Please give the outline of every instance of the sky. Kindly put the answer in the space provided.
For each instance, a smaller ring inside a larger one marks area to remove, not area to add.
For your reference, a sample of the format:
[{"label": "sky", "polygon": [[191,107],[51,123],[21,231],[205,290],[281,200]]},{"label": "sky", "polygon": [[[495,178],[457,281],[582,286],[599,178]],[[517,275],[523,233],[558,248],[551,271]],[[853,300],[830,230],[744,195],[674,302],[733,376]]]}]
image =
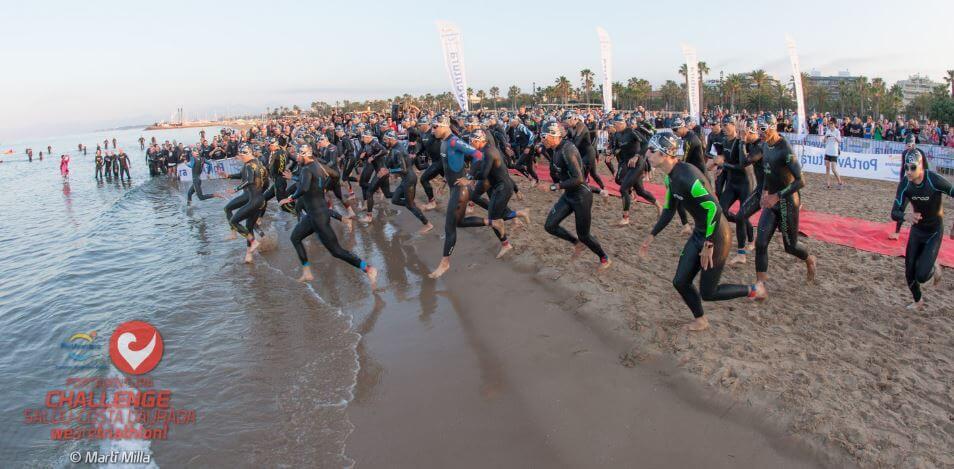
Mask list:
[{"label": "sky", "polygon": [[495,1],[470,2],[430,1],[293,2],[280,0],[215,2],[43,1],[18,2],[3,0],[0,57],[0,143],[165,120],[181,105],[187,118],[262,111],[267,107],[299,105],[306,108],[312,101],[358,100],[450,91],[435,21],[451,21],[461,28],[468,85],[476,90],[517,85],[526,93],[534,86],[546,86],[563,74],[578,86],[580,69],[588,68],[599,74],[599,45],[595,27],[604,27],[613,39],[614,82],[641,76],[657,87],[667,79],[678,80],[683,44],[692,45],[711,70],[710,78],[762,68],[774,76],[788,78],[792,73],[785,46],[786,33],[797,41],[802,71],[816,69],[829,76],[843,70],[892,82],[919,72],[940,83],[946,69],[954,69],[954,28],[950,23],[954,7],[950,0],[918,0],[916,8],[899,8],[897,1],[828,2],[730,2],[685,0],[674,2],[552,1],[542,2]]}]

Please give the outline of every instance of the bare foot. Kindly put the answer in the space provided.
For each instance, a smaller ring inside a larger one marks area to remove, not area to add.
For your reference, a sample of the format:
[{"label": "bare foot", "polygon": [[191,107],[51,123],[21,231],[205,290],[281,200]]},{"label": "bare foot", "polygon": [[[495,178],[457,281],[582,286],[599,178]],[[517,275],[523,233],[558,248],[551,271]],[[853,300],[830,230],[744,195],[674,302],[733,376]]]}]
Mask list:
[{"label": "bare foot", "polygon": [[747,253],[751,253],[755,251],[755,248],[754,243],[750,243],[745,246],[745,249]]},{"label": "bare foot", "polygon": [[655,201],[657,202],[654,204],[657,211],[657,216],[661,216],[663,210],[663,206],[659,201]]},{"label": "bare foot", "polygon": [[574,251],[572,255],[571,254],[571,259],[575,259],[579,257],[586,248],[586,246],[581,242],[577,242],[574,246]]},{"label": "bare foot", "polygon": [[367,223],[371,223],[372,219],[372,216],[368,213],[365,214],[365,215],[360,218],[360,221],[367,224]]},{"label": "bare foot", "polygon": [[924,303],[923,299],[912,303],[908,305],[907,306],[906,308],[910,310],[923,311],[925,306]]},{"label": "bare foot", "polygon": [[438,267],[432,272],[428,276],[432,279],[436,279],[446,273],[450,266],[449,259],[447,258],[443,258],[440,263]]},{"label": "bare foot", "polygon": [[901,234],[897,232],[893,232],[888,235],[888,239],[893,240],[898,240],[900,235]]},{"label": "bare foot", "polygon": [[299,282],[303,283],[310,282],[314,280],[312,273],[309,266],[303,266],[302,273],[298,280]]},{"label": "bare foot", "polygon": [[943,273],[942,268],[939,263],[935,263],[934,269],[933,282],[933,286],[936,287],[940,284]]},{"label": "bare foot", "polygon": [[709,328],[709,324],[708,319],[704,316],[703,316],[693,320],[693,321],[689,323],[687,327],[689,331],[696,332],[703,331]]},{"label": "bare foot", "polygon": [[520,210],[516,212],[518,218],[522,218],[524,222],[528,225],[532,224],[531,223],[530,217],[528,208],[523,210]]},{"label": "bare foot", "polygon": [[376,268],[369,266],[366,271],[366,274],[368,277],[371,290],[375,290],[377,287],[377,281],[378,273]]},{"label": "bare foot", "polygon": [[817,259],[814,255],[810,255],[806,260],[807,274],[807,283],[814,283],[816,277]]},{"label": "bare foot", "polygon": [[745,264],[747,260],[747,258],[745,254],[738,254],[728,261],[728,265]]},{"label": "bare foot", "polygon": [[620,226],[620,227],[629,225],[630,223],[630,221],[628,217],[622,217],[619,222],[617,222],[616,226]]},{"label": "bare foot", "polygon": [[434,228],[433,224],[429,223],[428,223],[422,227],[418,232],[418,233],[423,235],[424,234],[430,231]]},{"label": "bare foot", "polygon": [[518,192],[514,194],[517,200],[523,200],[524,198],[522,193]]},{"label": "bare foot", "polygon": [[465,209],[465,214],[468,215],[472,214],[474,210],[473,204],[469,202]]},{"label": "bare foot", "polygon": [[230,230],[230,234],[224,239],[229,240],[233,240],[237,239],[237,232],[234,230]]},{"label": "bare foot", "polygon": [[436,202],[432,201],[426,203],[422,206],[423,210],[428,211],[435,210],[436,208]]},{"label": "bare foot", "polygon": [[754,300],[759,301],[765,301],[768,296],[767,290],[763,282],[757,282],[755,285],[755,294],[753,297]]},{"label": "bare foot", "polygon": [[756,295],[754,298],[755,300],[760,302],[764,301],[768,298],[768,294],[767,289],[763,281],[757,281],[755,285],[756,287]]},{"label": "bare foot", "polygon": [[256,239],[253,239],[248,249],[249,253],[253,253],[258,250],[260,246],[260,242]]},{"label": "bare foot", "polygon": [[612,265],[612,260],[608,259],[604,262],[601,261],[597,268],[597,272],[605,271],[607,269]]},{"label": "bare foot", "polygon": [[346,218],[351,219],[349,218],[354,218],[356,215],[352,207],[350,206],[348,207],[347,208],[347,214]]},{"label": "bare foot", "polygon": [[682,229],[681,232],[682,235],[687,235],[691,234],[693,230],[693,226],[690,224],[685,224]]},{"label": "bare foot", "polygon": [[513,249],[512,245],[508,243],[504,245],[502,245],[500,250],[496,256],[496,259],[500,259]]},{"label": "bare foot", "polygon": [[348,232],[354,231],[353,230],[353,215],[352,217],[342,218],[342,222],[345,226]]},{"label": "bare foot", "polygon": [[491,221],[491,226],[499,231],[505,230],[504,229],[504,221],[501,219],[496,219]]},{"label": "bare foot", "polygon": [[253,257],[251,252],[249,251],[247,251],[245,256],[244,261],[246,264],[250,264],[253,263]]},{"label": "bare foot", "polygon": [[600,194],[602,197],[607,198],[610,196],[610,192],[609,191],[605,189],[601,189]]}]

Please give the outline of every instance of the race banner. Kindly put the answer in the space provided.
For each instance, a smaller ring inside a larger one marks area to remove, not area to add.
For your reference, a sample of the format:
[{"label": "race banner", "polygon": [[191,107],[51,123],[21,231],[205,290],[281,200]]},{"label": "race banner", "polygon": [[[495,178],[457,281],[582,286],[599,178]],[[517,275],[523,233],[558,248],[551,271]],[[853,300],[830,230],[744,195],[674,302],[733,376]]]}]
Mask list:
[{"label": "race banner", "polygon": [[600,43],[601,62],[603,77],[603,107],[605,112],[612,111],[612,47],[610,38],[607,32],[601,27],[597,27],[597,31]]},{"label": "race banner", "polygon": [[687,69],[687,95],[689,103],[689,118],[696,123],[700,123],[700,101],[701,99],[699,85],[699,77],[698,62],[695,49],[685,45],[682,47]]},{"label": "race banner", "polygon": [[451,23],[443,21],[437,21],[442,48],[444,53],[445,65],[447,71],[451,82],[452,91],[462,111],[468,111],[468,102],[466,78],[462,47],[462,35],[458,27]]},{"label": "race banner", "polygon": [[797,113],[794,124],[796,134],[804,136],[807,132],[805,103],[803,91],[803,84],[801,78],[800,65],[795,42],[790,36],[786,35],[786,43],[792,67],[795,87],[795,92],[797,104]]}]

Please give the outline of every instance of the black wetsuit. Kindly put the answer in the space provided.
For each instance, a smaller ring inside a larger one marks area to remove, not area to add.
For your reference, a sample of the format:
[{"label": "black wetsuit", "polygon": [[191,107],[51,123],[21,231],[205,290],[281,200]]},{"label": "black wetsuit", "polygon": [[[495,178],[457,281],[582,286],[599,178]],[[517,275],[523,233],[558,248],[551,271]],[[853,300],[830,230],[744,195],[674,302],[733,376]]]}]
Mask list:
[{"label": "black wetsuit", "polygon": [[[607,256],[598,242],[590,233],[592,201],[592,192],[584,183],[581,159],[575,144],[565,139],[552,152],[551,164],[555,185],[564,191],[549,213],[545,222],[545,230],[550,234],[574,244],[582,242],[599,257],[601,262],[607,262]],[[575,215],[576,238],[559,224],[571,214]]]},{"label": "black wetsuit", "polygon": [[429,162],[429,166],[424,170],[420,177],[420,182],[430,203],[434,198],[433,188],[430,181],[439,175],[443,177],[444,165],[442,159],[441,152],[442,140],[434,136],[433,131],[429,131],[421,135],[421,151],[419,155],[423,154]]},{"label": "black wetsuit", "polygon": [[341,168],[340,163],[341,159],[336,146],[330,144],[323,147],[319,147],[315,156],[316,160],[324,166],[328,171],[330,179],[329,178],[327,189],[333,193],[346,208],[350,206],[346,198],[343,197],[341,186]]},{"label": "black wetsuit", "polygon": [[456,242],[456,229],[463,220],[467,204],[470,198],[469,190],[456,184],[458,179],[465,177],[465,164],[483,160],[483,153],[469,145],[455,135],[452,134],[442,141],[440,151],[444,177],[449,190],[445,219],[445,237],[443,251],[443,257],[449,257],[453,252]]},{"label": "black wetsuit", "polygon": [[117,157],[117,163],[119,167],[119,176],[121,180],[124,176],[127,181],[131,179],[129,168],[130,162],[127,154],[121,152]]},{"label": "black wetsuit", "polygon": [[702,142],[698,135],[693,130],[687,130],[686,136],[682,138],[684,146],[683,149],[683,161],[693,165],[708,179],[706,171],[704,151]]},{"label": "black wetsuit", "polygon": [[[619,168],[617,181],[620,185],[620,194],[623,201],[623,212],[630,211],[632,201],[631,190],[635,190],[638,195],[652,204],[656,204],[656,199],[643,185],[644,174],[649,170],[648,160],[644,157],[648,142],[645,136],[637,130],[631,128],[627,128],[621,131],[617,131],[613,136],[620,135],[617,137]],[[628,164],[634,157],[638,160],[632,168]]]},{"label": "black wetsuit", "polygon": [[400,184],[393,192],[391,202],[396,205],[406,207],[414,216],[420,220],[422,224],[426,225],[430,222],[416,205],[415,200],[417,180],[417,176],[414,170],[414,163],[409,155],[398,142],[389,149],[389,154],[386,163],[389,174],[402,177]]},{"label": "black wetsuit", "polygon": [[353,193],[352,183],[357,181],[352,174],[357,165],[357,159],[355,147],[353,141],[346,135],[337,140],[336,145],[341,163],[341,181],[348,183],[350,192]]},{"label": "black wetsuit", "polygon": [[[266,201],[263,193],[268,176],[265,168],[257,158],[253,158],[245,163],[240,173],[228,176],[232,179],[242,179],[242,183],[236,190],[243,189],[243,193],[229,201],[224,208],[230,226],[244,236],[249,244],[254,240],[253,230],[260,216]],[[240,223],[245,220],[245,227]]]},{"label": "black wetsuit", "polygon": [[606,186],[598,174],[596,166],[597,155],[595,146],[591,139],[589,130],[583,122],[578,122],[570,131],[570,137],[580,153],[583,170],[584,181],[586,181],[591,177],[601,190]]},{"label": "black wetsuit", "polygon": [[762,164],[764,172],[764,191],[769,194],[779,194],[779,200],[774,207],[763,210],[759,221],[756,239],[756,273],[768,272],[768,246],[777,228],[782,233],[785,252],[805,261],[809,255],[806,249],[798,244],[798,223],[800,200],[799,191],[804,185],[801,175],[800,164],[788,142],[782,136],[773,146],[763,142],[762,153]]},{"label": "black wetsuit", "polygon": [[[657,235],[667,226],[674,216],[673,203],[674,199],[680,201],[680,206],[684,207],[695,221],[694,231],[683,248],[672,283],[691,311],[694,317],[698,318],[704,315],[702,301],[722,301],[750,295],[754,290],[751,286],[734,284],[720,284],[719,282],[731,245],[731,236],[727,222],[706,178],[694,165],[679,161],[665,179],[667,193],[663,211],[651,232],[653,236]],[[712,267],[702,271],[698,291],[692,282],[701,269],[700,254],[707,241],[713,244]]]},{"label": "black wetsuit", "polygon": [[[101,154],[97,154],[95,157],[95,179],[102,179],[103,175],[103,165],[104,161]],[[31,159],[32,162],[32,156]]]},{"label": "black wetsuit", "polygon": [[332,211],[328,209],[324,194],[330,179],[329,172],[315,160],[308,164],[302,165],[295,191],[290,197],[295,200],[301,202],[305,212],[291,233],[290,239],[303,266],[309,265],[306,251],[301,240],[316,232],[319,239],[332,256],[342,260],[363,271],[367,271],[367,264],[355,255],[341,247],[336,235],[330,225],[330,220],[334,215]]},{"label": "black wetsuit", "polygon": [[924,178],[920,184],[915,184],[906,178],[899,183],[891,214],[892,220],[903,221],[907,205],[911,203],[913,212],[920,214],[922,219],[912,225],[905,253],[905,275],[907,283],[915,301],[921,301],[920,284],[929,281],[935,274],[934,270],[944,234],[942,195],[954,196],[954,186],[943,177],[932,171],[924,169]]},{"label": "black wetsuit", "polygon": [[511,147],[515,153],[516,162],[514,166],[519,172],[536,183],[540,181],[536,173],[534,168],[536,161],[533,147],[534,137],[533,133],[523,124],[519,124],[509,128],[508,131]]},{"label": "black wetsuit", "polygon": [[[475,181],[475,185],[471,197],[476,205],[483,207],[487,212],[487,219],[492,220],[498,219],[507,220],[514,218],[516,214],[507,204],[515,192],[515,184],[510,176],[504,155],[494,143],[490,135],[484,150],[484,156],[478,164],[472,165],[472,176]],[[465,217],[460,221],[460,226],[467,227],[475,227],[484,226],[484,219],[480,217]],[[492,227],[495,234],[501,242],[507,242],[507,236],[496,229]],[[489,200],[481,196],[485,192],[489,194]]]},{"label": "black wetsuit", "polygon": [[187,200],[190,204],[191,202],[193,194],[197,194],[198,200],[206,200],[215,196],[211,194],[206,195],[202,191],[202,185],[201,176],[206,164],[206,159],[199,154],[198,158],[193,157],[188,164],[192,170],[192,184],[187,193]]},{"label": "black wetsuit", "polygon": [[[272,183],[264,193],[265,200],[267,201],[273,198],[279,201],[284,200],[288,194],[287,181],[283,178],[283,173],[288,167],[288,156],[286,150],[279,148],[270,153],[268,160],[268,171]],[[282,207],[282,210],[291,212],[290,207]]]},{"label": "black wetsuit", "polygon": [[388,176],[382,177],[378,175],[378,171],[385,167],[388,151],[377,141],[373,139],[370,143],[365,145],[361,151],[361,157],[365,164],[359,181],[362,185],[364,199],[367,213],[371,215],[374,204],[374,194],[379,190],[384,194],[386,198],[390,199],[392,195]]},{"label": "black wetsuit", "polygon": [[[900,171],[900,177],[899,184],[901,184],[908,179],[906,177],[906,172],[905,165],[903,165]],[[920,163],[924,169],[926,171],[930,169],[930,165],[928,159],[922,157]],[[904,222],[903,218],[896,221],[895,233],[899,233],[901,229]],[[907,160],[907,155],[911,150],[906,149],[902,151],[901,158],[902,163],[905,163]]]},{"label": "black wetsuit", "polygon": [[737,251],[743,253],[748,234],[754,230],[747,217],[737,217],[729,211],[733,203],[737,201],[742,204],[747,200],[750,194],[750,184],[745,168],[751,164],[745,156],[745,143],[739,138],[723,141],[724,149],[724,162],[722,166],[722,172],[717,180],[722,179],[724,183],[722,191],[718,198],[723,212],[728,220],[736,224]]},{"label": "black wetsuit", "polygon": [[737,221],[740,217],[748,221],[746,228],[746,234],[747,242],[752,243],[754,240],[754,235],[751,223],[749,220],[751,216],[760,210],[760,203],[762,192],[764,188],[764,179],[765,171],[762,162],[762,151],[763,145],[760,139],[750,143],[745,144],[745,152],[743,156],[752,166],[755,178],[756,186],[750,193],[748,197],[740,205],[739,212],[733,216]]}]

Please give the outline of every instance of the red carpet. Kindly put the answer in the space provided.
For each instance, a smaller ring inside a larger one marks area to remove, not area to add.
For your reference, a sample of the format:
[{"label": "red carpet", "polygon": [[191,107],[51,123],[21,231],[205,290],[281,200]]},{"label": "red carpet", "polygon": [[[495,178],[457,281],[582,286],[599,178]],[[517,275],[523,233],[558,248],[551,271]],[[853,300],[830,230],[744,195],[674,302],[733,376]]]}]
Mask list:
[{"label": "red carpet", "polygon": [[[903,227],[899,240],[891,240],[886,236],[894,230],[895,222],[878,223],[859,219],[838,216],[825,213],[801,210],[799,224],[800,233],[811,238],[828,243],[851,247],[859,250],[891,256],[903,257],[908,235],[908,229]],[[939,263],[947,267],[954,268],[954,242],[948,239],[942,245],[938,258]],[[550,182],[548,164],[542,163],[536,166],[535,170],[542,181]],[[648,183],[646,187],[653,195],[661,200],[665,195],[665,187]],[[619,197],[619,187],[612,179],[604,177],[604,183],[612,195]],[[760,213],[758,213],[751,218],[753,225],[757,224]],[[645,203],[641,198],[634,196],[635,200]],[[738,204],[734,204],[733,211],[737,209]],[[948,236],[946,225],[944,237]]]}]

